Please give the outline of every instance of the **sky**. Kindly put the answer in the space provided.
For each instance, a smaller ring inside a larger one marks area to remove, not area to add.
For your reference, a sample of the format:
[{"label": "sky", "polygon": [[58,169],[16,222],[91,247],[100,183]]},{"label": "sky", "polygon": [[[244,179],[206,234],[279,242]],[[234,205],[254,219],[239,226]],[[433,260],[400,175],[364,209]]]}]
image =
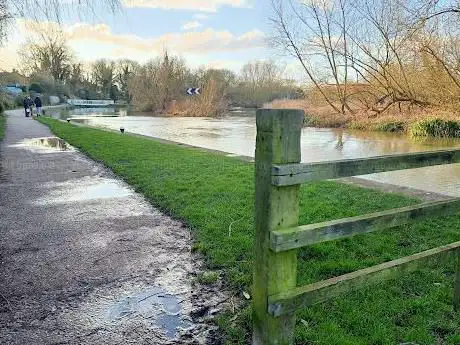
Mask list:
[{"label": "sky", "polygon": [[[126,58],[144,62],[161,54],[167,49],[170,53],[183,57],[191,68],[203,66],[218,68],[228,68],[236,72],[248,61],[271,59],[279,61],[291,68],[295,68],[294,62],[269,46],[267,42],[272,29],[270,24],[271,6],[269,0],[122,0],[122,7],[115,13],[102,7],[94,9],[93,14],[84,15],[71,6],[63,11],[60,23],[43,19],[37,24],[44,27],[62,27],[68,43],[78,59],[88,62],[101,58],[115,59]],[[4,47],[0,48],[0,69],[7,70],[17,67],[18,61],[17,50],[34,29],[31,18],[17,18]]]}]

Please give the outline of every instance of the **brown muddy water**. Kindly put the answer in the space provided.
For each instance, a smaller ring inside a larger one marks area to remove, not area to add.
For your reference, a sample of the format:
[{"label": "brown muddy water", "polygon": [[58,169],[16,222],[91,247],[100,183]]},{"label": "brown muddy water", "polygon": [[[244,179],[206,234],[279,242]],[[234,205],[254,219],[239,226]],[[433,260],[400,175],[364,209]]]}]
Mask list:
[{"label": "brown muddy water", "polygon": [[[124,110],[85,108],[76,108],[53,113],[55,117],[66,118],[70,117],[73,121],[103,128],[116,129],[123,127],[125,131],[164,139],[195,146],[246,156],[254,156],[256,131],[255,120],[255,110],[236,109],[221,118],[154,117],[144,113],[128,113]],[[302,162],[310,162],[365,157],[401,153],[437,150],[456,147],[460,147],[460,140],[456,139],[412,139],[405,135],[378,132],[306,127],[302,133]],[[441,166],[360,176],[364,179],[454,196],[460,196],[460,164]]]}]

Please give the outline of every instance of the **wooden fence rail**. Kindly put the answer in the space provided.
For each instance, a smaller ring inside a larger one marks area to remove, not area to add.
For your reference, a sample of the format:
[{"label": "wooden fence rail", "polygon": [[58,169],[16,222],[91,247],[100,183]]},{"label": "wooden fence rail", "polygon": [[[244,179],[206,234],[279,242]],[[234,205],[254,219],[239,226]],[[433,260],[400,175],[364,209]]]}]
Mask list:
[{"label": "wooden fence rail", "polygon": [[310,306],[333,298],[345,293],[361,288],[405,275],[418,269],[428,261],[438,259],[440,255],[446,254],[460,247],[460,241],[409,256],[391,261],[343,275],[325,280],[278,294],[269,297],[269,306],[268,310],[270,314],[277,316],[295,312],[299,308]]},{"label": "wooden fence rail", "polygon": [[446,164],[460,163],[460,149],[450,150],[390,155],[384,156],[365,158],[340,160],[327,162],[294,164],[274,165],[272,170],[273,174],[272,183],[277,186],[284,186],[298,184],[317,180],[332,179],[390,171],[409,169]]},{"label": "wooden fence rail", "polygon": [[452,199],[443,201],[434,202],[388,210],[365,215],[346,218],[313,224],[299,226],[291,228],[275,230],[270,233],[270,247],[273,251],[278,252],[308,246],[317,243],[335,240],[348,237],[359,234],[388,229],[397,226],[407,224],[421,218],[428,216],[445,216],[452,215],[460,211],[460,199]]},{"label": "wooden fence rail", "polygon": [[[393,155],[360,159],[342,160],[322,163],[300,164],[300,143],[304,114],[299,110],[278,110],[260,109],[257,113],[257,130],[255,168],[255,190],[256,216],[255,255],[253,285],[253,345],[293,345],[295,320],[295,311],[299,308],[322,302],[344,293],[410,273],[428,261],[452,251],[460,257],[460,241],[409,256],[301,287],[297,287],[297,249],[304,246],[384,229],[408,223],[425,216],[452,215],[460,210],[460,198],[412,206],[314,224],[298,226],[299,214],[299,184],[314,180],[328,179],[372,173],[460,162],[460,150],[451,150]],[[455,308],[460,308],[460,260],[458,260],[453,304]]]}]

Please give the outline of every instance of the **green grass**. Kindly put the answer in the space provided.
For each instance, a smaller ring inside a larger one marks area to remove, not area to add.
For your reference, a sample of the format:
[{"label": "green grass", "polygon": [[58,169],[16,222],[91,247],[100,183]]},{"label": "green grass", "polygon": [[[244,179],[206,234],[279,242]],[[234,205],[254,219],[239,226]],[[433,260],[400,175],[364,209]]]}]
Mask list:
[{"label": "green grass", "polygon": [[211,271],[207,271],[200,273],[197,277],[197,281],[202,284],[209,285],[207,284],[212,284],[218,281],[219,276],[217,272]]},{"label": "green grass", "polygon": [[[192,229],[194,237],[194,249],[204,253],[209,270],[218,270],[230,289],[241,296],[242,291],[250,291],[252,262],[254,172],[253,165],[222,156],[126,135],[79,127],[45,118],[40,118],[57,134],[96,160],[104,163],[162,210],[187,223]],[[460,315],[453,312],[451,304],[454,263],[452,259],[423,269],[404,278],[362,290],[298,312],[296,344],[353,345],[416,343],[421,344],[460,344]],[[299,285],[342,274],[444,244],[459,240],[460,220],[459,216],[426,218],[411,225],[375,233],[362,235],[349,239],[315,245],[299,251]],[[301,191],[301,210],[300,223],[304,224],[360,214],[417,203],[415,199],[326,181],[303,185]],[[234,317],[229,311],[218,319],[226,344],[248,344],[250,337],[250,307],[247,302]],[[232,230],[229,235],[229,226],[232,222]]]},{"label": "green grass", "polygon": [[404,132],[406,129],[406,123],[405,123],[401,121],[390,121],[392,122],[387,122],[379,123],[375,126],[375,130],[379,131],[390,132]]},{"label": "green grass", "polygon": [[409,126],[409,132],[411,136],[416,137],[427,137],[429,136],[443,138],[456,138],[460,137],[460,122],[451,120],[445,120],[437,118],[428,118],[417,122],[413,123]]}]

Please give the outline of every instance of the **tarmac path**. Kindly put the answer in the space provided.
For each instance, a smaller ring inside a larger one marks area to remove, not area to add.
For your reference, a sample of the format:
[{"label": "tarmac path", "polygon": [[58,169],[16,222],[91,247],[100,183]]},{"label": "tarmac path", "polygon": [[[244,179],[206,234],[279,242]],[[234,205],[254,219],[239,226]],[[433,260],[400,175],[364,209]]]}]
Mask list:
[{"label": "tarmac path", "polygon": [[0,154],[0,344],[28,345],[53,344],[203,344],[213,331],[210,326],[190,319],[190,312],[195,309],[200,298],[212,304],[212,300],[194,290],[190,276],[198,263],[191,253],[190,231],[181,223],[170,218],[151,206],[142,196],[134,192],[128,185],[114,177],[110,171],[70,147],[49,147],[61,142],[54,139],[37,140],[53,136],[46,126],[24,116],[23,109],[7,112],[7,130]]}]

